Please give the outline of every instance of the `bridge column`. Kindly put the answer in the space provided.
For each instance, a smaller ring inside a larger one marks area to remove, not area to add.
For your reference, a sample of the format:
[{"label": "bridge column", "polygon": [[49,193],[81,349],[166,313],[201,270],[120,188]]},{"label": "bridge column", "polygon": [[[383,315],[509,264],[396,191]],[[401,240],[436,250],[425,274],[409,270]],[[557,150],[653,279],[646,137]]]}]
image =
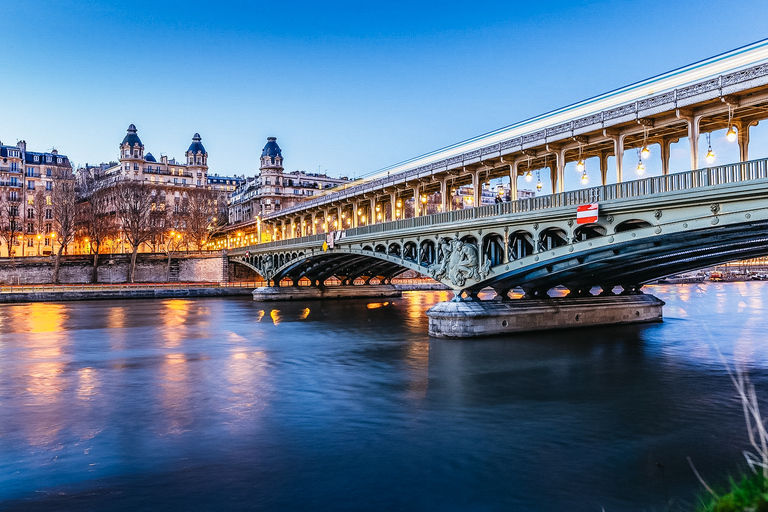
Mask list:
[{"label": "bridge column", "polygon": [[606,186],[607,184],[608,161],[609,151],[601,151],[599,158],[600,167],[601,181],[602,186]]},{"label": "bridge column", "polygon": [[517,198],[517,189],[518,167],[518,163],[517,161],[509,165],[510,187],[510,201],[515,201]]},{"label": "bridge column", "polygon": [[699,168],[698,157],[698,147],[700,131],[700,122],[703,116],[701,115],[694,115],[693,111],[678,109],[676,112],[677,117],[686,121],[688,130],[688,135],[690,147],[691,170],[696,170]]},{"label": "bridge column", "polygon": [[[556,152],[557,164],[557,193],[561,193],[564,192],[564,188],[565,160],[565,147]],[[555,188],[553,183],[553,192],[555,192]]]},{"label": "bridge column", "polygon": [[750,138],[750,126],[756,125],[758,122],[746,122],[739,120],[733,124],[736,124],[738,132],[738,142],[740,154],[740,161],[745,162],[749,160],[749,154],[748,150]]},{"label": "bridge column", "polygon": [[441,181],[440,186],[441,186],[440,190],[441,196],[441,211],[444,212],[448,211],[448,179],[446,178]]},{"label": "bridge column", "polygon": [[669,173],[670,147],[672,140],[668,138],[663,138],[660,142],[660,146],[662,169],[662,175],[668,175]]},{"label": "bridge column", "polygon": [[396,204],[397,196],[396,192],[390,192],[389,197],[390,195],[390,209],[391,219],[392,221],[396,220]]},{"label": "bridge column", "polygon": [[481,205],[482,195],[482,191],[481,187],[480,178],[481,171],[478,170],[472,174],[473,191],[474,197],[473,196],[474,207],[477,207]]},{"label": "bridge column", "polygon": [[336,229],[343,230],[344,228],[343,224],[343,220],[341,216],[342,214],[342,210],[341,206],[337,206],[336,211],[336,218],[337,224]]},{"label": "bridge column", "polygon": [[286,239],[286,224],[285,222],[281,222],[281,239],[284,240]]},{"label": "bridge column", "polygon": [[620,184],[623,180],[623,164],[624,142],[625,134],[609,134],[607,130],[604,130],[604,135],[612,140],[614,144],[614,151],[616,170],[616,182]]},{"label": "bridge column", "polygon": [[375,222],[375,217],[376,211],[375,213],[376,198],[374,197],[369,200],[369,208],[368,223],[372,226]]},{"label": "bridge column", "polygon": [[418,184],[417,186],[412,188],[414,196],[414,207],[413,216],[418,218],[421,214],[420,192],[421,188]]}]

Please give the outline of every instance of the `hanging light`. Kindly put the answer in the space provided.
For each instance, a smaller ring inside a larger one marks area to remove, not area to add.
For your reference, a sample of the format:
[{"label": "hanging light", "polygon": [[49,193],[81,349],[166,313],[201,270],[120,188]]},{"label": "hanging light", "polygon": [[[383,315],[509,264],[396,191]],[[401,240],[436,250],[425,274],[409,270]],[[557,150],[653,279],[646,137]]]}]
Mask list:
[{"label": "hanging light", "polygon": [[533,178],[532,174],[530,170],[528,170],[528,171],[525,175],[525,181],[527,182],[531,182]]},{"label": "hanging light", "polygon": [[636,170],[637,174],[640,175],[644,174],[645,170],[644,163],[643,165],[641,153],[642,152],[638,151],[638,164]]},{"label": "hanging light", "polygon": [[643,131],[643,144],[642,148],[640,152],[640,158],[645,159],[649,158],[651,153],[649,147],[648,149],[647,138],[648,130],[647,126],[644,126]]},{"label": "hanging light", "polygon": [[583,172],[585,169],[585,163],[583,159],[581,159],[577,162],[576,166],[576,170],[579,172]]},{"label": "hanging light", "polygon": [[710,164],[714,163],[715,157],[715,155],[711,147],[711,138],[710,133],[707,133],[708,152],[707,153],[705,157],[707,163]]},{"label": "hanging light", "polygon": [[731,123],[732,115],[731,105],[729,103],[728,118],[728,130],[726,133],[726,139],[730,142],[735,142],[737,138],[737,132],[734,127]]},{"label": "hanging light", "polygon": [[541,191],[543,187],[543,185],[540,179],[539,179],[536,185],[536,187],[537,191]]},{"label": "hanging light", "polygon": [[588,182],[588,177],[586,171],[587,170],[584,170],[582,175],[581,180],[582,185],[586,185]]}]

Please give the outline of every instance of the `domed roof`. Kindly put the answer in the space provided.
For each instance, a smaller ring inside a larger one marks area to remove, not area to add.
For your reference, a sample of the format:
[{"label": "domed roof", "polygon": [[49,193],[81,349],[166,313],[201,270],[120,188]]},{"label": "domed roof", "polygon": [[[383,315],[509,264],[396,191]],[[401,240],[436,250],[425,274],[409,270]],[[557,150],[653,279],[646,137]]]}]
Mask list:
[{"label": "domed roof", "polygon": [[150,153],[145,154],[145,161],[150,162],[154,162],[156,163],[157,161],[154,156]]},{"label": "domed roof", "polygon": [[276,137],[267,137],[268,142],[264,147],[261,156],[263,157],[267,156],[273,158],[278,156],[282,158],[281,150],[276,141]]},{"label": "domed roof", "polygon": [[201,142],[201,138],[199,133],[195,133],[193,137],[193,141],[189,148],[187,152],[197,153],[198,151],[204,154],[207,152]]},{"label": "domed roof", "polygon": [[132,146],[138,144],[140,147],[142,144],[137,134],[137,130],[134,124],[130,124],[127,131],[127,135],[124,138],[121,145],[128,144]]}]

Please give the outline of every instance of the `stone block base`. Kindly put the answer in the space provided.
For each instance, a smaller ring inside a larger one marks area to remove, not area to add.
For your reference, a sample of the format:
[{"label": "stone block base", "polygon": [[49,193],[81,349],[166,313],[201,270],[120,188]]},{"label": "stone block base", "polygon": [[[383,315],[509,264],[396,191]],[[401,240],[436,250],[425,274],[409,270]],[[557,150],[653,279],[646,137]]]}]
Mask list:
[{"label": "stone block base", "polygon": [[263,287],[253,290],[253,300],[258,301],[279,301],[325,299],[370,298],[389,297],[400,297],[402,292],[391,285],[351,285],[347,286],[329,286],[325,287],[303,286],[273,287]]},{"label": "stone block base", "polygon": [[651,295],[629,295],[625,296],[542,299],[519,299],[510,301],[444,302],[437,304],[428,311],[430,336],[443,338],[463,338],[567,328],[645,322],[662,322],[663,301]]}]

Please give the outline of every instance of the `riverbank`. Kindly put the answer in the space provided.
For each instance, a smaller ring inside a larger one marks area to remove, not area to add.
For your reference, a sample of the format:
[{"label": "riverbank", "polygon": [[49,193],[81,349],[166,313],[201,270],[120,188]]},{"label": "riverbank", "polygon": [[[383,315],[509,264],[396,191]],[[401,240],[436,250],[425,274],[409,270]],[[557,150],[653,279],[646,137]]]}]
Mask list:
[{"label": "riverbank", "polygon": [[[178,283],[96,284],[40,285],[0,285],[0,303],[52,302],[95,300],[165,298],[182,297],[189,298],[198,297],[251,296],[254,289],[265,286],[263,281],[246,281],[230,283]],[[394,289],[402,291],[431,290],[446,289],[441,283],[409,283],[393,284]]]}]

